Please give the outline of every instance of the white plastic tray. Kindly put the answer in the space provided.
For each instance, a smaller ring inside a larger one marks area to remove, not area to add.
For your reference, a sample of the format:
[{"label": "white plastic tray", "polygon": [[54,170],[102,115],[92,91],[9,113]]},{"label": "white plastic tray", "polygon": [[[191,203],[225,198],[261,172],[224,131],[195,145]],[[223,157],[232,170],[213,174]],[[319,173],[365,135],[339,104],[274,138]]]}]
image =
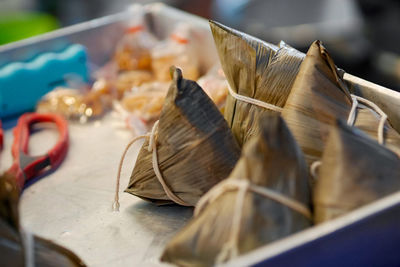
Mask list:
[{"label": "white plastic tray", "polygon": [[[192,209],[178,206],[158,207],[128,194],[121,193],[121,208],[119,213],[112,213],[111,206],[114,195],[116,173],[121,154],[126,145],[133,136],[116,123],[113,115],[109,114],[102,120],[85,125],[70,124],[70,148],[66,159],[58,170],[41,179],[26,189],[22,195],[20,210],[23,226],[34,233],[54,241],[73,250],[90,266],[156,266],[161,265],[158,259],[167,241],[188,221],[192,214]],[[235,260],[230,265],[268,264],[270,266],[288,266],[351,265],[377,262],[382,263],[400,262],[400,255],[392,253],[400,242],[400,192],[364,207],[341,218],[301,232],[254,251]],[[0,47],[0,65],[10,61],[23,60],[31,54],[52,50],[69,43],[80,43],[88,47],[89,57],[94,67],[102,65],[109,58],[117,40],[121,37],[125,23],[129,18],[129,11],[64,29],[20,42]],[[166,36],[176,21],[188,21],[202,30],[197,44],[208,52],[203,54],[203,63],[208,66],[217,59],[213,42],[207,21],[161,4],[154,4],[143,7],[149,12],[153,30],[160,36]],[[373,100],[385,110],[388,105],[400,105],[400,94],[347,74],[344,78],[355,85],[357,94]],[[29,147],[33,153],[43,152],[55,142],[56,134],[52,131],[45,131],[34,135]],[[139,142],[129,152],[122,172],[121,191],[126,186],[140,146]],[[11,165],[10,149],[12,140],[11,130],[5,132],[5,148],[3,152],[1,166],[3,170]],[[388,114],[392,121],[400,126],[400,114]],[[326,254],[327,250],[335,254]]]}]

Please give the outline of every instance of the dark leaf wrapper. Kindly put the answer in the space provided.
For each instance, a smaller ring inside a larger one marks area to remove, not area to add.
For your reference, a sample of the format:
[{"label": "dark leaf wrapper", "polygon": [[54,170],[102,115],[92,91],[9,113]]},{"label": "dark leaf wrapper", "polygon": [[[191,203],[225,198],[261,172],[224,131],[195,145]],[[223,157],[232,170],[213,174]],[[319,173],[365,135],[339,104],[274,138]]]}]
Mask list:
[{"label": "dark leaf wrapper", "polygon": [[[254,185],[267,188],[302,203],[305,207],[310,207],[311,199],[308,178],[308,169],[301,151],[284,122],[278,115],[263,117],[260,123],[261,133],[255,136],[245,145],[240,159],[228,179],[245,179]],[[237,191],[227,191],[211,202],[195,217],[168,243],[161,260],[185,266],[209,266],[215,264],[219,253],[229,238],[231,231],[236,199],[239,195]],[[244,198],[238,243],[238,252],[242,254],[261,246],[310,226],[312,222],[301,214],[280,203],[248,190]],[[215,187],[221,186],[223,182]]]},{"label": "dark leaf wrapper", "polygon": [[[305,54],[296,50],[281,42],[280,47],[270,44],[248,35],[215,22],[211,21],[210,25],[223,70],[231,89],[238,94],[256,99],[279,107],[283,107],[290,92],[291,88]],[[259,116],[266,113],[277,112],[238,100],[228,94],[224,115],[236,138],[241,146],[254,135],[259,132]]]},{"label": "dark leaf wrapper", "polygon": [[[193,81],[183,79],[180,69],[175,69],[173,80],[165,101],[160,117],[157,138],[157,149],[159,168],[167,185],[177,196],[190,205],[194,206],[202,195],[208,191],[211,187],[227,177],[233,168],[240,155],[240,149],[226,122],[216,106],[201,88]],[[154,172],[152,164],[152,153],[147,150],[149,142],[145,141],[141,149],[130,179],[127,192],[158,204],[165,204],[172,203],[163,189]]]},{"label": "dark leaf wrapper", "polygon": [[[347,120],[352,106],[352,98],[347,86],[342,77],[343,73],[337,69],[332,59],[326,50],[319,41],[315,41],[309,49],[294,83],[291,92],[282,112],[282,116],[285,120],[303,151],[309,164],[320,159],[329,132],[330,126],[338,119]],[[355,126],[364,131],[373,137],[377,138],[377,130],[380,119],[378,114],[370,108],[365,106],[358,106],[356,115]],[[385,124],[385,143],[394,150],[400,152],[400,135],[390,126],[390,122]]]},{"label": "dark leaf wrapper", "polygon": [[318,223],[335,218],[368,203],[372,202],[391,193],[400,190],[400,160],[398,156],[391,151],[370,138],[355,128],[352,128],[339,121],[332,126],[326,146],[324,151],[317,181],[315,187],[314,196],[315,218],[316,223]]}]

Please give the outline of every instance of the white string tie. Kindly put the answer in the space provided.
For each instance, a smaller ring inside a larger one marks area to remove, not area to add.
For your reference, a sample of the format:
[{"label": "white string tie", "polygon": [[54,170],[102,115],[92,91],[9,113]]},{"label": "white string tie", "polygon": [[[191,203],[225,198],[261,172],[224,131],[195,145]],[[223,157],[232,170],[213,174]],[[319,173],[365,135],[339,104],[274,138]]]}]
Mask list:
[{"label": "white string tie", "polygon": [[318,161],[315,161],[311,164],[310,169],[310,173],[313,178],[314,182],[316,180],[318,176],[317,173],[318,170],[321,165],[321,161],[317,160]]},{"label": "white string tie", "polygon": [[[388,117],[386,113],[382,110],[374,103],[371,101],[356,95],[351,94],[352,102],[352,106],[350,112],[348,116],[347,123],[348,125],[353,126],[355,122],[357,114],[357,108],[359,104],[360,103],[361,103],[370,107],[371,108],[381,116],[377,131],[378,133],[378,141],[382,146],[384,143],[384,126],[386,121]],[[321,164],[321,161],[316,161],[311,164],[310,168],[310,172],[315,181],[316,177],[317,179],[317,171]]]},{"label": "white string tie", "polygon": [[187,206],[191,206],[181,199],[181,198],[174,194],[166,183],[163,177],[159,168],[159,164],[158,160],[157,151],[156,137],[158,129],[159,121],[156,121],[153,126],[151,133],[144,135],[138,136],[128,143],[121,157],[117,174],[116,185],[114,201],[112,207],[112,211],[119,211],[120,204],[119,201],[119,195],[120,179],[122,167],[126,154],[130,147],[137,141],[143,139],[148,139],[149,143],[147,150],[152,153],[152,164],[154,172],[163,189],[168,197],[170,199],[174,202],[180,205]]},{"label": "white string tie", "polygon": [[174,194],[166,183],[160,171],[157,153],[156,136],[156,131],[158,128],[158,122],[160,121],[156,121],[154,125],[150,136],[148,150],[150,152],[152,152],[152,161],[153,169],[158,180],[162,186],[165,192],[169,199],[178,204],[184,206],[192,206],[181,199],[181,198]]},{"label": "white string tie", "polygon": [[387,114],[374,103],[371,101],[361,97],[351,94],[352,100],[352,107],[348,117],[347,124],[351,126],[353,126],[355,122],[356,116],[356,109],[360,102],[361,103],[370,107],[371,108],[380,115],[381,118],[378,127],[377,131],[378,133],[378,142],[383,145],[384,143],[384,127],[388,117]]},{"label": "white string tie", "polygon": [[232,179],[230,178],[220,183],[207,192],[198,202],[194,211],[194,216],[198,216],[200,212],[204,209],[207,204],[211,203],[228,191],[238,190],[235,202],[235,207],[232,220],[232,225],[230,231],[230,235],[227,241],[223,246],[217,257],[217,263],[221,263],[235,257],[239,254],[238,246],[240,231],[240,224],[244,207],[245,197],[247,192],[250,191],[275,201],[301,214],[311,221],[312,218],[310,209],[300,202],[292,199],[270,189],[252,184],[247,179]]},{"label": "white string tie", "polygon": [[282,107],[279,107],[272,104],[261,101],[260,100],[245,96],[239,94],[235,92],[234,92],[230,86],[228,86],[228,90],[231,96],[238,100],[251,104],[258,106],[263,108],[281,113],[283,109]]}]

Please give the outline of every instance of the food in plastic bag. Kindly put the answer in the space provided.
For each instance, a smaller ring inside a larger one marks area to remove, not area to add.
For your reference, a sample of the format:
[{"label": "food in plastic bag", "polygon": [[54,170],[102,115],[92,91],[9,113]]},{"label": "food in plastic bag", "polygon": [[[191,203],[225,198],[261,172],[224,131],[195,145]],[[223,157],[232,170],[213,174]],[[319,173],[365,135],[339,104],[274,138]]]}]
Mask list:
[{"label": "food in plastic bag", "polygon": [[36,110],[41,113],[54,113],[62,115],[69,119],[78,120],[82,123],[84,123],[89,119],[96,118],[104,114],[111,106],[111,98],[109,85],[103,80],[99,80],[94,85],[92,90],[87,93],[85,93],[77,89],[66,88],[60,87],[46,94],[38,104]]},{"label": "food in plastic bag", "polygon": [[151,50],[157,42],[156,38],[146,29],[144,21],[144,16],[142,10],[134,10],[132,16],[132,20],[129,24],[129,26],[125,34],[118,44],[115,52],[114,59],[117,63],[120,70],[151,70]]},{"label": "food in plastic bag", "polygon": [[182,23],[177,24],[177,25],[168,39],[156,45],[152,51],[152,68],[156,78],[160,81],[170,81],[171,79],[169,69],[173,65],[182,69],[183,75],[185,78],[193,80],[197,80],[199,76],[199,65],[196,50],[193,43],[193,30],[188,24]]},{"label": "food in plastic bag", "polygon": [[80,92],[76,89],[64,88],[59,88],[50,92],[44,96],[37,106],[37,111],[43,113],[55,113],[64,115],[67,118],[71,118],[75,116],[79,107],[82,102],[82,96]]},{"label": "food in plastic bag", "polygon": [[131,93],[126,94],[121,101],[123,108],[129,112],[133,113],[143,121],[146,122],[151,122],[156,120],[159,118],[169,86],[169,83],[154,82],[145,84],[139,87],[134,87]]},{"label": "food in plastic bag", "polygon": [[224,108],[228,91],[228,84],[225,78],[223,71],[220,66],[217,65],[210,69],[207,74],[203,76],[197,81],[198,83],[213,101],[219,108],[220,110]]},{"label": "food in plastic bag", "polygon": [[118,98],[121,98],[125,92],[130,90],[134,87],[140,86],[144,83],[153,81],[153,76],[151,72],[150,71],[136,70],[132,70],[130,71],[126,71],[119,74],[118,74],[117,78],[115,82],[115,87],[117,91]]},{"label": "food in plastic bag", "polygon": [[[145,83],[140,86],[135,86],[129,91],[127,91],[122,99],[120,104],[114,104],[115,109],[126,123],[128,128],[139,134],[142,134],[150,130],[153,123],[159,118],[169,86],[169,82],[151,82],[149,83]],[[218,107],[223,110],[227,94],[227,83],[220,68],[214,66],[206,75],[199,79],[198,83],[202,86],[204,86],[203,89]]]}]

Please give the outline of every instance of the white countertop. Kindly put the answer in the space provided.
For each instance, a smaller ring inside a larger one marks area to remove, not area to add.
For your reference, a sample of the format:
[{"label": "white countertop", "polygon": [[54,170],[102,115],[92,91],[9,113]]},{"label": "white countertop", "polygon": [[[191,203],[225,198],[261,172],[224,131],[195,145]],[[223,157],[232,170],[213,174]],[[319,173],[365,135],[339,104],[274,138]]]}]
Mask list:
[{"label": "white countertop", "polygon": [[[123,192],[128,182],[141,143],[135,144],[127,155],[121,177],[120,200],[120,212],[112,212],[111,207],[114,197],[116,174],[121,155],[126,145],[133,136],[130,132],[125,129],[109,114],[101,120],[84,125],[71,123],[69,127],[70,137],[70,147],[66,158],[60,167],[54,172],[40,179],[24,190],[22,196],[20,204],[20,211],[22,226],[37,235],[49,239],[74,251],[88,266],[157,266],[161,264],[158,260],[166,243],[188,220],[192,214],[192,209],[178,206],[170,206],[158,207],[129,194]],[[45,151],[55,143],[57,135],[55,130],[44,130],[32,135],[29,148],[32,155],[39,154]],[[10,166],[11,156],[12,131],[5,131],[5,146],[2,154],[1,169],[5,169]]]}]

